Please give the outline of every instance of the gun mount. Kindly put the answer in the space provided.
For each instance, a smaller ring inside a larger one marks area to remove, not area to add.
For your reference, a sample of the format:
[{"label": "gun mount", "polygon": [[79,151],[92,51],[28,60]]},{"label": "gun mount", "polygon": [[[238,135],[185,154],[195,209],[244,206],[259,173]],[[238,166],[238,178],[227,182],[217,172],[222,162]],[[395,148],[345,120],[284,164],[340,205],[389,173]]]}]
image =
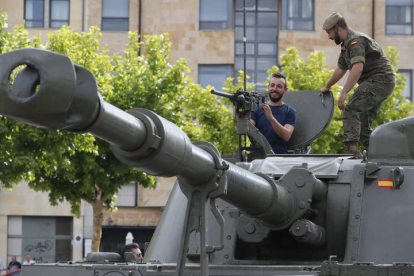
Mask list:
[{"label": "gun mount", "polygon": [[[258,109],[260,104],[265,102],[266,95],[255,92],[247,92],[240,89],[233,94],[212,90],[211,89],[211,94],[213,94],[230,99],[234,106],[234,109],[237,121],[236,132],[239,138],[239,143],[238,152],[234,158],[239,161],[244,161],[247,159],[246,150],[258,150],[262,152],[261,157],[263,157],[269,154],[274,154],[273,150],[265,137],[251,123],[249,119],[250,112],[256,112]],[[246,142],[246,137],[248,137],[252,144],[252,146],[248,147]]]},{"label": "gun mount", "polygon": [[[64,129],[76,132],[88,132],[109,142],[118,159],[149,174],[161,176],[177,176],[178,180],[146,254],[145,264],[121,263],[77,263],[41,264],[24,267],[23,275],[39,276],[44,275],[96,275],[248,275],[353,275],[370,271],[371,275],[397,275],[414,273],[412,252],[414,223],[405,218],[412,216],[414,187],[410,183],[414,170],[414,147],[408,138],[414,126],[414,120],[410,118],[384,125],[374,132],[371,139],[370,159],[364,162],[345,155],[304,155],[276,156],[233,164],[223,159],[215,148],[207,142],[190,143],[188,137],[176,126],[153,112],[143,109],[133,109],[125,112],[104,101],[98,92],[95,80],[89,71],[73,64],[68,57],[37,49],[23,49],[0,55],[0,114],[33,125],[50,129]],[[393,150],[383,145],[386,135],[393,130],[397,130],[396,141],[406,151],[393,154]],[[13,87],[9,86],[10,74],[15,67],[24,64],[28,66],[16,76]],[[385,178],[393,182],[393,189],[381,189],[379,184]]]}]

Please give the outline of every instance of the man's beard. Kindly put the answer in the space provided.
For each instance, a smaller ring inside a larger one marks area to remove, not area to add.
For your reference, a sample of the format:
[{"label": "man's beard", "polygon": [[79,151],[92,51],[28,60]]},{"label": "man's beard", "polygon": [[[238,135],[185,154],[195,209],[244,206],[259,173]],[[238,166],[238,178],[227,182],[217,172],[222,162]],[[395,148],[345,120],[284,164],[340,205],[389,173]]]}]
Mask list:
[{"label": "man's beard", "polygon": [[339,32],[335,31],[334,30],[335,36],[334,40],[336,44],[337,45],[341,44],[340,38],[338,33]]},{"label": "man's beard", "polygon": [[272,102],[276,103],[280,101],[282,99],[283,95],[282,93],[280,96],[276,97],[272,97],[271,94],[273,93],[269,93],[269,98]]}]

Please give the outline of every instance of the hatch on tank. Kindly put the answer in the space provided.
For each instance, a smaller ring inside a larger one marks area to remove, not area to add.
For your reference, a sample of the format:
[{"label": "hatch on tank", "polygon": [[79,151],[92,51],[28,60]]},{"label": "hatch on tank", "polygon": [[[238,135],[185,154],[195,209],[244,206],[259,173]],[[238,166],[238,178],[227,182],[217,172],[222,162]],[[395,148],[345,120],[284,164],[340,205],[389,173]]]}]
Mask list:
[{"label": "hatch on tank", "polygon": [[324,130],[328,127],[333,116],[335,101],[332,92],[330,91],[319,97],[319,91],[289,91],[283,95],[283,102],[294,108],[297,112],[297,122],[292,136],[288,143],[289,150],[292,150],[300,148],[308,145],[322,134]]}]

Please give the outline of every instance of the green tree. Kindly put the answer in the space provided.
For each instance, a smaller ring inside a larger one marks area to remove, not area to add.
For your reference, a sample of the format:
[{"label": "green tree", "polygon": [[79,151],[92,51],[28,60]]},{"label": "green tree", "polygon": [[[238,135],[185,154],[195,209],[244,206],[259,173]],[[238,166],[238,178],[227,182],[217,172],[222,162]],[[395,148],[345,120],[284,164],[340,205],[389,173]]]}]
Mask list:
[{"label": "green tree", "polygon": [[[281,68],[275,66],[268,71],[269,75],[275,72],[282,71],[287,77],[288,86],[290,90],[303,91],[309,91],[318,90],[324,86],[332,74],[333,70],[328,68],[323,51],[314,51],[306,59],[300,58],[296,48],[292,47],[287,49],[287,53],[281,56]],[[397,63],[398,52],[392,47],[388,47],[385,52],[397,74],[397,80],[396,87],[392,95],[384,102],[378,115],[374,123],[374,127],[387,122],[404,118],[411,115],[414,109],[414,105],[401,95],[401,91],[403,91],[406,78],[401,74],[397,73],[396,63]],[[329,153],[336,154],[343,153],[343,146],[342,113],[335,105],[333,119],[330,124],[323,134],[311,144],[313,153]],[[331,89],[334,95],[335,101],[337,101],[341,90],[340,86],[336,84]],[[352,96],[353,91],[348,94],[348,99]]]},{"label": "green tree", "polygon": [[411,102],[401,94],[404,89],[407,78],[402,74],[398,73],[398,69],[396,65],[398,61],[398,57],[399,53],[394,47],[387,47],[384,52],[390,61],[393,68],[396,73],[396,86],[392,95],[384,102],[376,119],[373,124],[374,128],[384,123],[401,119],[412,115],[414,107],[412,102]]},{"label": "green tree", "polygon": [[[73,62],[90,70],[97,80],[100,93],[106,101],[124,110],[137,107],[150,109],[184,129],[192,139],[220,141],[219,133],[223,130],[222,121],[230,112],[212,99],[208,91],[193,83],[186,74],[189,70],[184,59],[180,59],[174,64],[169,63],[171,44],[167,34],[145,37],[145,55],[138,56],[140,46],[137,33],[129,32],[129,42],[123,55],[109,55],[106,49],[100,51],[99,40],[102,34],[96,27],[85,33],[72,32],[67,26],[50,35],[49,41],[45,46],[41,45],[38,37],[30,39],[23,25],[16,26],[13,32],[5,32],[6,16],[0,13],[0,53],[27,47],[35,47],[53,51],[69,56]],[[70,203],[74,214],[79,215],[81,200],[85,200],[93,206],[94,218],[94,233],[92,251],[98,251],[100,243],[103,207],[114,210],[114,196],[122,185],[136,180],[146,187],[154,187],[155,183],[153,178],[135,169],[120,163],[113,155],[108,144],[87,134],[80,135],[64,131],[49,131],[25,125],[4,117],[0,117],[0,158],[0,180],[8,189],[24,178],[31,189],[48,192],[51,205],[55,205],[65,200]],[[184,112],[190,109],[194,110],[209,109],[205,112]]]}]

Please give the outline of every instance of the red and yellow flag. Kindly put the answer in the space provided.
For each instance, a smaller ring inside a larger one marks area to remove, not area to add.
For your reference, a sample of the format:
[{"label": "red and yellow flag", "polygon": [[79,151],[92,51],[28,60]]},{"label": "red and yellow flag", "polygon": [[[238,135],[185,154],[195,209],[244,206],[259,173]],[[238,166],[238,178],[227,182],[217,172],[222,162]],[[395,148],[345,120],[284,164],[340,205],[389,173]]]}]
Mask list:
[{"label": "red and yellow flag", "polygon": [[378,187],[381,188],[390,188],[390,189],[394,188],[392,179],[378,179]]}]

